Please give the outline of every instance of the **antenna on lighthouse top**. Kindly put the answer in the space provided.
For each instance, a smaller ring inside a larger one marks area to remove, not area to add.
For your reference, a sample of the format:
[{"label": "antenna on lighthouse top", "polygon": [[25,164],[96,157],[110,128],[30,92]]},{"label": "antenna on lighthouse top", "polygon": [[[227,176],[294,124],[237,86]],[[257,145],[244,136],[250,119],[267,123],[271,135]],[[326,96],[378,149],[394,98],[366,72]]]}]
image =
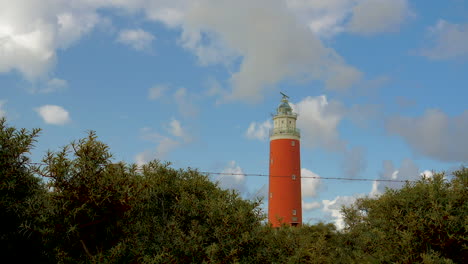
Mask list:
[{"label": "antenna on lighthouse top", "polygon": [[279,93],[283,96],[283,99],[287,99],[290,97],[288,96],[282,92]]}]

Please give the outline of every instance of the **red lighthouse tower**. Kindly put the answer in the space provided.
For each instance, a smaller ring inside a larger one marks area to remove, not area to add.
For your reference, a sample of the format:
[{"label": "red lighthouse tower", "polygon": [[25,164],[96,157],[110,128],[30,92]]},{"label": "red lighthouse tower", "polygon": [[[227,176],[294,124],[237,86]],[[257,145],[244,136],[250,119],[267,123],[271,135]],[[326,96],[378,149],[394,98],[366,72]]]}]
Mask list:
[{"label": "red lighthouse tower", "polygon": [[269,196],[268,217],[270,222],[274,227],[278,227],[282,224],[287,224],[293,226],[302,225],[302,211],[300,157],[300,133],[296,126],[297,114],[293,113],[288,101],[288,96],[282,93],[283,97],[276,113],[273,118],[273,128],[270,132]]}]

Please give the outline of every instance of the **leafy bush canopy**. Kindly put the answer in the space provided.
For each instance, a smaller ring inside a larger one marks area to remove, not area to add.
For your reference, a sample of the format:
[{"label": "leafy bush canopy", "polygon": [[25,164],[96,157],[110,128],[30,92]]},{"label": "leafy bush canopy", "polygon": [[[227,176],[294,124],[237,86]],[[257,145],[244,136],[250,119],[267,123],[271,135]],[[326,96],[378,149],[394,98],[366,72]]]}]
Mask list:
[{"label": "leafy bush canopy", "polygon": [[342,208],[347,228],[337,231],[334,225],[321,223],[294,228],[290,227],[273,228],[265,222],[265,216],[259,207],[261,200],[244,200],[234,191],[222,189],[205,175],[194,169],[174,169],[169,164],[155,160],[139,168],[136,164],[115,163],[107,145],[100,141],[92,130],[85,138],[73,142],[56,152],[47,152],[40,166],[32,164],[28,155],[40,130],[19,130],[7,126],[5,119],[0,119],[0,205],[2,221],[0,239],[3,256],[23,262],[48,263],[394,263],[463,263],[468,259],[466,238],[468,223],[467,193],[468,169],[463,167],[448,180],[443,173],[411,183],[398,190],[389,189],[379,197],[358,199],[351,207]]},{"label": "leafy bush canopy", "polygon": [[397,262],[412,263],[437,259],[461,263],[468,258],[467,252],[468,214],[468,168],[463,168],[453,173],[451,180],[447,180],[444,173],[437,173],[431,178],[422,178],[414,183],[407,183],[401,190],[389,189],[377,199],[368,198],[358,199],[354,205],[343,210],[347,226],[345,235],[351,238],[354,245],[378,262]]}]

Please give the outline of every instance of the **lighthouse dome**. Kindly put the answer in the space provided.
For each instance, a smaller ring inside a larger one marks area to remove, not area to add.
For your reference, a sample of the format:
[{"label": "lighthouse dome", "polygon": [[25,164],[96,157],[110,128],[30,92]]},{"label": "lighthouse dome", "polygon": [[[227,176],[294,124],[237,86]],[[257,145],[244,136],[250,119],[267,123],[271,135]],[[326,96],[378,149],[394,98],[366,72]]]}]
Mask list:
[{"label": "lighthouse dome", "polygon": [[277,113],[280,114],[284,114],[288,115],[292,114],[292,109],[287,100],[283,100],[279,107],[278,106]]}]

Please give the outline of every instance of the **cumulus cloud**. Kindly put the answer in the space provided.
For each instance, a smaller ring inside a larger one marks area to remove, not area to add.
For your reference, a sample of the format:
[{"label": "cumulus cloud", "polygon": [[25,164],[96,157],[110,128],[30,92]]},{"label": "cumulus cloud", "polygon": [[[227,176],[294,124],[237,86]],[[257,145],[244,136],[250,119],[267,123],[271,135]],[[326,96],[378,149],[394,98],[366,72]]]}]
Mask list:
[{"label": "cumulus cloud", "polygon": [[342,167],[345,173],[346,177],[356,177],[365,170],[366,166],[367,166],[365,154],[365,149],[361,147],[354,147],[345,151],[344,156]]},{"label": "cumulus cloud", "polygon": [[341,140],[337,129],[338,125],[343,118],[343,106],[339,103],[334,101],[330,102],[327,99],[325,95],[313,97],[308,96],[293,106],[299,117],[297,121],[297,127],[301,129],[302,142],[309,147],[320,147],[334,151],[343,150],[346,144],[343,140]]},{"label": "cumulus cloud", "polygon": [[302,201],[302,209],[305,211],[310,211],[322,207],[322,203],[317,201],[308,201],[312,198],[317,197],[319,189],[321,185],[321,181],[319,175],[305,168],[301,168],[301,192],[303,200]]},{"label": "cumulus cloud", "polygon": [[356,0],[333,0],[329,1],[315,0],[286,0],[288,7],[302,20],[303,20],[314,33],[326,37],[330,37],[344,31],[345,29],[344,25],[347,18],[351,13]]},{"label": "cumulus cloud", "polygon": [[[295,104],[291,104],[294,112],[298,113],[297,126],[301,131],[301,141],[303,146],[311,148],[322,148],[328,151],[338,152],[343,154],[343,161],[341,166],[345,174],[351,177],[356,177],[366,169],[367,163],[365,148],[359,147],[347,148],[347,142],[341,138],[338,129],[339,124],[342,120],[347,119],[360,126],[364,126],[379,114],[379,107],[372,105],[355,105],[348,107],[338,101],[329,101],[325,95],[313,97],[308,96]],[[270,119],[262,123],[251,122],[246,132],[247,138],[251,139],[264,140],[268,139],[268,132],[273,127]]]},{"label": "cumulus cloud", "polygon": [[[294,79],[323,81],[328,89],[344,90],[352,86],[360,80],[362,75],[358,69],[347,64],[340,55],[321,41],[319,36],[332,35],[344,31],[348,27],[359,33],[366,33],[393,30],[404,20],[408,5],[405,0],[374,0],[383,5],[377,5],[368,0],[335,0],[331,1],[311,0],[259,0],[255,1],[243,0],[234,1],[226,0],[172,0],[136,1],[104,0],[89,1],[19,0],[0,3],[0,72],[20,71],[28,80],[46,76],[55,64],[58,49],[66,49],[77,42],[85,35],[97,27],[110,21],[100,10],[118,10],[118,15],[128,15],[143,14],[145,20],[161,22],[170,28],[181,32],[179,44],[196,55],[203,66],[216,63],[226,65],[232,73],[227,81],[231,91],[220,93],[224,100],[235,99],[253,101],[262,97],[264,91],[270,89],[279,82]],[[148,50],[155,38],[148,32],[138,28],[120,30],[117,40],[139,50]],[[373,10],[372,14],[379,14],[371,17],[365,10]],[[346,24],[350,18],[350,27]]]},{"label": "cumulus cloud", "polygon": [[409,7],[408,0],[331,0],[327,1],[317,0],[286,0],[288,7],[303,21],[308,24],[309,28],[315,33],[322,37],[331,37],[339,33],[346,31],[358,34],[372,34],[397,30],[407,17],[411,15],[412,13]]},{"label": "cumulus cloud", "polygon": [[322,203],[320,202],[315,201],[311,202],[305,202],[303,199],[302,204],[302,209],[305,211],[309,211],[320,208],[322,207]]},{"label": "cumulus cloud", "polygon": [[[334,50],[325,46],[310,30],[307,23],[301,23],[290,3],[286,4],[284,0],[233,1],[223,0],[206,0],[188,1],[184,0],[128,1],[108,1],[104,0],[71,2],[50,0],[18,0],[0,4],[0,72],[19,71],[27,78],[34,79],[45,75],[54,67],[58,49],[67,49],[100,24],[108,23],[108,19],[98,11],[105,9],[125,11],[118,13],[133,15],[141,12],[147,20],[162,22],[170,28],[178,28],[182,33],[179,43],[197,56],[202,64],[220,63],[230,67],[240,62],[239,69],[234,71],[229,80],[232,90],[226,97],[231,99],[254,100],[261,98],[262,92],[280,81],[297,78],[324,81],[328,89],[345,90],[361,78],[361,72],[346,63]],[[125,29],[120,32],[117,38],[119,42],[125,43],[138,50],[147,50],[155,37],[142,29]],[[347,5],[335,5],[342,10]],[[334,9],[333,4],[328,9]]]},{"label": "cumulus cloud", "polygon": [[148,32],[141,29],[124,29],[126,30],[121,30],[118,36],[117,41],[121,43],[129,46],[138,51],[145,51],[151,50],[151,46],[153,41],[155,38],[152,34]]},{"label": "cumulus cloud", "polygon": [[341,230],[345,227],[344,218],[341,212],[341,208],[344,206],[349,206],[354,203],[356,199],[360,197],[360,195],[356,196],[338,196],[333,200],[324,200],[322,201],[323,205],[323,209],[322,209],[332,220],[337,228],[337,229]]},{"label": "cumulus cloud", "polygon": [[[379,174],[379,180],[388,180],[411,181],[418,180],[420,177],[419,169],[412,159],[404,159],[401,164],[399,169],[395,167],[392,161],[387,160],[383,161],[383,166],[382,170]],[[386,188],[398,189],[404,186],[405,182],[384,182],[374,181],[372,187],[371,191],[369,195],[374,197],[383,193]]]},{"label": "cumulus cloud", "polygon": [[[147,15],[149,19],[154,20],[160,21],[172,28],[176,27],[181,25],[182,22],[184,17],[184,13],[182,8],[180,7],[184,6],[180,4],[176,5],[178,7],[172,7],[164,6],[160,8],[151,8],[147,10]],[[166,2],[170,2],[172,1],[168,1]],[[174,1],[172,2],[176,2],[178,1]]]},{"label": "cumulus cloud", "polygon": [[236,190],[240,193],[245,193],[247,190],[246,181],[246,177],[241,167],[237,165],[235,161],[230,161],[227,165],[222,171],[223,175],[218,175],[214,180],[219,183],[219,186],[224,189],[232,189]]},{"label": "cumulus cloud", "polygon": [[[379,111],[378,107],[371,105],[354,105],[350,107],[346,107],[339,101],[329,101],[325,95],[313,97],[307,97],[295,104],[291,104],[294,112],[298,113],[297,127],[301,129],[301,139],[303,146],[311,148],[321,148],[330,151],[343,153],[343,158],[342,167],[345,174],[351,177],[355,177],[365,170],[367,163],[365,151],[362,147],[347,148],[347,142],[342,139],[339,134],[338,127],[340,123],[343,119],[348,119],[358,125],[363,126],[378,115]],[[265,140],[268,138],[268,132],[272,128],[272,124],[269,119],[262,123],[251,122],[246,132],[246,136],[250,139]]]},{"label": "cumulus cloud", "polygon": [[257,139],[263,141],[267,140],[269,136],[269,132],[272,127],[272,123],[270,120],[266,120],[264,123],[251,122],[246,132],[246,137],[249,139]]},{"label": "cumulus cloud", "polygon": [[61,106],[53,105],[45,105],[34,109],[38,113],[45,123],[55,125],[63,125],[69,123],[71,120],[69,114],[69,112],[62,107]]},{"label": "cumulus cloud", "polygon": [[151,100],[156,100],[160,98],[165,94],[163,93],[167,90],[167,86],[163,85],[157,85],[148,89],[148,99]]},{"label": "cumulus cloud", "polygon": [[419,117],[392,117],[386,121],[386,128],[389,133],[401,136],[410,146],[416,153],[438,160],[450,162],[464,162],[468,161],[468,142],[465,137],[468,133],[468,111],[465,111],[458,116],[451,117],[440,111],[441,110],[432,109],[426,111],[424,115]]},{"label": "cumulus cloud", "polygon": [[301,192],[303,197],[305,198],[316,197],[318,192],[318,190],[321,184],[320,176],[317,174],[305,168],[301,168]]},{"label": "cumulus cloud", "polygon": [[172,119],[166,127],[167,134],[163,134],[154,131],[150,128],[146,127],[140,130],[140,135],[141,139],[157,144],[155,150],[146,150],[140,153],[135,156],[135,160],[138,165],[144,164],[154,159],[162,159],[166,157],[168,153],[181,146],[190,143],[192,139],[182,126],[179,120]]},{"label": "cumulus cloud", "polygon": [[411,12],[409,7],[408,0],[359,0],[353,8],[352,16],[347,26],[350,32],[359,34],[368,35],[382,32],[397,31],[406,18],[410,16]]},{"label": "cumulus cloud", "polygon": [[425,178],[432,178],[434,176],[432,171],[428,170],[424,170],[424,171],[420,173],[420,176],[423,176]]},{"label": "cumulus cloud", "polygon": [[202,63],[229,63],[236,59],[240,58],[239,70],[231,75],[230,81],[232,88],[231,99],[255,100],[261,98],[262,91],[280,81],[299,77],[325,81],[329,89],[345,89],[351,86],[360,76],[360,72],[344,62],[342,58],[331,49],[324,46],[320,40],[304,25],[300,24],[293,13],[289,12],[284,1],[276,0],[261,0],[255,1],[241,0],[237,1],[217,0],[202,0],[195,3],[188,9],[183,26],[182,45],[195,53]]},{"label": "cumulus cloud", "polygon": [[65,1],[45,0],[17,0],[15,1],[2,1],[0,4],[0,72],[7,72],[15,70],[21,72],[27,79],[35,79],[44,75],[54,66],[56,58],[56,49],[66,49],[101,22],[100,17],[96,14],[95,9],[84,3],[73,3]]},{"label": "cumulus cloud", "polygon": [[173,118],[169,124],[169,133],[173,136],[181,139],[186,142],[190,141],[191,139],[191,138],[182,127],[180,121]]},{"label": "cumulus cloud", "polygon": [[155,155],[149,151],[145,151],[140,153],[139,152],[136,156],[135,154],[135,163],[140,167],[151,161],[151,160],[155,158]]},{"label": "cumulus cloud", "polygon": [[435,26],[429,28],[428,30],[430,38],[433,46],[424,48],[420,54],[434,60],[440,60],[461,58],[468,59],[468,45],[465,44],[468,43],[468,24],[453,24],[441,19],[437,23]]}]

